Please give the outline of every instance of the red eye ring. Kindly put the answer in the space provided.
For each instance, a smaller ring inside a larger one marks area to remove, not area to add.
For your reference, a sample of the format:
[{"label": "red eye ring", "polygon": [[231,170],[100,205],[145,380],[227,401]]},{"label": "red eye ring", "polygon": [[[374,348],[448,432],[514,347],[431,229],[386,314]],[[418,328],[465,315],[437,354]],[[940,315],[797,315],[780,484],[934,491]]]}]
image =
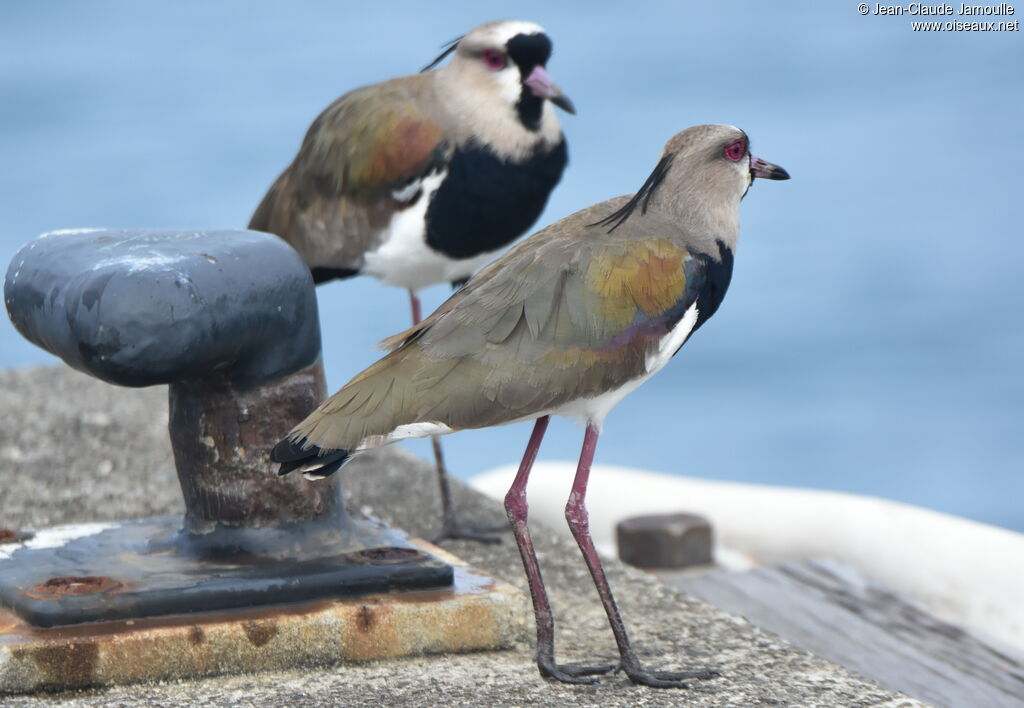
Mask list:
[{"label": "red eye ring", "polygon": [[506,55],[501,51],[493,49],[485,49],[481,55],[485,64],[490,70],[495,71],[503,69],[506,65]]},{"label": "red eye ring", "polygon": [[724,152],[725,155],[730,161],[737,162],[746,154],[747,150],[746,138],[740,138],[735,140],[725,147]]}]

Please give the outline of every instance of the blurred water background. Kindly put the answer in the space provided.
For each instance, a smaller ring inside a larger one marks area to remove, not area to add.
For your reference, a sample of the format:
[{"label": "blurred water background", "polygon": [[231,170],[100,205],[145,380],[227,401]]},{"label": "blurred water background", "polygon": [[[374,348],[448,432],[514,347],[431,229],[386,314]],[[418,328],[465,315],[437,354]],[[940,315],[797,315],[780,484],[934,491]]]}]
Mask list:
[{"label": "blurred water background", "polygon": [[[0,3],[0,264],[4,269],[20,245],[46,230],[74,227],[244,227],[262,194],[293,156],[308,125],[325,105],[349,88],[420,69],[441,44],[483,21],[513,16],[542,23],[556,43],[549,71],[576,103],[579,116],[563,118],[572,163],[538,226],[605,198],[635,191],[654,165],[664,140],[687,125],[710,122],[734,123],[750,133],[755,153],[790,170],[791,182],[756,182],[743,204],[741,241],[732,288],[721,310],[659,376],[624,401],[608,418],[597,460],[699,477],[845,490],[888,497],[1024,531],[1024,331],[1021,127],[1024,123],[1024,45],[1021,33],[914,33],[906,17],[860,16],[852,0],[690,2],[482,3],[202,2],[25,2]],[[326,368],[332,390],[376,358],[375,342],[408,324],[406,294],[361,277],[320,289]],[[448,465],[460,477],[518,459],[530,432],[528,423],[447,437]],[[0,368],[55,363],[0,319]],[[550,459],[575,459],[583,431],[569,422],[555,422],[540,455]],[[440,286],[426,293],[428,312],[449,294]],[[18,411],[4,410],[1,424],[17,425]]]}]

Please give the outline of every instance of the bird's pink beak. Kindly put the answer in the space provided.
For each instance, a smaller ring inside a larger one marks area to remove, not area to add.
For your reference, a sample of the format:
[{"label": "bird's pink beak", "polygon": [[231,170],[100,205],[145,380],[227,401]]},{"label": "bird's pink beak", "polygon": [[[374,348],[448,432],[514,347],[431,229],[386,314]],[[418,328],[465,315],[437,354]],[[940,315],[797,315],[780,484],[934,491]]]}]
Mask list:
[{"label": "bird's pink beak", "polygon": [[750,157],[750,169],[751,175],[755,178],[778,180],[786,180],[791,177],[786,170],[780,167],[752,155]]},{"label": "bird's pink beak", "polygon": [[523,82],[535,96],[549,100],[555,105],[571,114],[575,114],[575,109],[571,101],[554,82],[542,65],[537,65]]}]

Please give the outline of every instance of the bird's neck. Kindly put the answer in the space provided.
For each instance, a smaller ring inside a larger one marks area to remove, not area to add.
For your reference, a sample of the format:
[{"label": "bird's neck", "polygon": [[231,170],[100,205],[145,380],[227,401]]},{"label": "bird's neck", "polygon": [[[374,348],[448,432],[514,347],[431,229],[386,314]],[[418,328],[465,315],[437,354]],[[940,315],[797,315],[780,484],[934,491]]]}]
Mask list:
[{"label": "bird's neck", "polygon": [[500,157],[519,162],[533,155],[538,148],[554,147],[562,141],[561,127],[548,100],[540,105],[535,129],[528,128],[522,120],[516,103],[511,103],[491,86],[474,81],[475,77],[468,75],[458,75],[458,67],[449,64],[433,72],[435,94],[446,123],[447,130],[457,144],[465,144],[472,140],[487,146]]},{"label": "bird's neck", "polygon": [[652,197],[648,211],[656,212],[675,226],[676,232],[688,250],[702,252],[718,260],[719,256],[719,243],[731,251],[735,251],[739,233],[739,197],[710,199],[704,198],[698,184],[690,188],[681,188],[667,185]]}]

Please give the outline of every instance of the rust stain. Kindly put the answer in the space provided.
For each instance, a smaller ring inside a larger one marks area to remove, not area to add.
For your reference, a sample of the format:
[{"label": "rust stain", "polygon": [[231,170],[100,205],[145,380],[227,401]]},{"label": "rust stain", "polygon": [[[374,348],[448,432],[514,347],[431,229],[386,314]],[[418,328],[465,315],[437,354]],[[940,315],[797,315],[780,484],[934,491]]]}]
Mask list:
[{"label": "rust stain", "polygon": [[367,633],[372,629],[376,619],[374,612],[368,605],[362,605],[359,609],[356,616],[356,628],[362,633]]},{"label": "rust stain", "polygon": [[68,643],[21,649],[15,649],[13,653],[20,658],[25,654],[36,664],[40,677],[36,687],[40,689],[78,687],[88,686],[96,681],[96,672],[99,656],[99,648],[95,642],[71,642]]},{"label": "rust stain", "polygon": [[38,584],[27,590],[22,590],[23,595],[35,599],[54,599],[68,595],[84,595],[117,591],[122,588],[122,583],[106,576],[68,576],[52,578]]},{"label": "rust stain", "polygon": [[[14,632],[23,637],[46,640],[68,640],[82,637],[131,636],[141,632],[158,631],[166,629],[176,630],[182,627],[196,625],[201,629],[228,624],[260,623],[270,618],[301,618],[329,611],[341,603],[336,597],[298,604],[255,609],[251,608],[231,609],[199,613],[191,613],[187,616],[175,615],[135,619],[130,621],[122,620],[49,628],[37,627],[15,618]],[[7,614],[0,609],[0,625]]]},{"label": "rust stain", "polygon": [[[358,606],[349,607],[340,614],[344,625],[342,655],[347,659],[357,661],[372,660],[407,654],[407,646],[416,645],[416,637],[420,631],[416,626],[417,622],[408,623],[404,618],[409,617],[402,609],[390,604],[371,605],[362,604]],[[432,619],[423,614],[419,621],[432,626]],[[394,622],[396,610],[400,621]]]},{"label": "rust stain", "polygon": [[261,647],[267,644],[278,632],[277,621],[266,620],[264,621],[247,621],[242,623],[243,629],[251,644],[255,647]]},{"label": "rust stain", "polygon": [[5,529],[0,529],[0,544],[24,542],[33,538],[35,533],[24,531],[19,531],[3,528]]},{"label": "rust stain", "polygon": [[[488,576],[460,569],[463,579],[472,578],[474,583],[456,582],[458,590],[408,592],[323,601],[261,610],[250,609],[183,615],[47,629],[30,627],[0,609],[0,624],[12,624],[2,644],[36,671],[27,671],[25,690],[72,688],[145,679],[154,680],[293,666],[291,652],[280,653],[298,641],[325,641],[327,656],[358,661],[413,654],[495,648],[507,645],[525,617],[518,609],[510,614],[508,603],[474,598],[479,587],[488,584]],[[215,636],[218,647],[224,641],[236,658],[225,661],[208,646]],[[492,579],[499,595],[506,595],[512,588]],[[430,597],[439,602],[434,608],[421,604]],[[168,652],[181,654],[171,661]]]}]

